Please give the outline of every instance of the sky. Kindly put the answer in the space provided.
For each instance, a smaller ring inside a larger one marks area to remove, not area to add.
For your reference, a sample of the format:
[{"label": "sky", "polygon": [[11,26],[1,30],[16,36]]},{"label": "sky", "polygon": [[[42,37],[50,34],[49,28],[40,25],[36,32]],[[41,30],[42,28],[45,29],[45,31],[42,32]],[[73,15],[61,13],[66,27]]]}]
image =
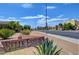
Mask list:
[{"label": "sky", "polygon": [[[79,4],[78,3],[74,4],[76,3],[49,3],[51,4],[47,3],[47,7],[45,3],[0,3],[0,21],[20,21],[18,22],[22,25],[29,25],[33,28],[37,27],[38,26],[45,26],[45,22],[46,18],[47,18],[48,24],[48,26],[54,26],[60,23],[62,23],[68,20],[73,19],[79,20]],[[47,11],[47,16],[46,15],[46,9]]]}]

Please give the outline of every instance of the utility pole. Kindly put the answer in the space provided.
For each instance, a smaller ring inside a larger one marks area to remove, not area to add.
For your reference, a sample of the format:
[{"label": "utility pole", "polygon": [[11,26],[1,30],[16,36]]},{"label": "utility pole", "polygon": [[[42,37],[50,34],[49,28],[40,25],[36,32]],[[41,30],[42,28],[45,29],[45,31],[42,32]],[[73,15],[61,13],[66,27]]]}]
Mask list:
[{"label": "utility pole", "polygon": [[47,2],[45,5],[46,7],[46,11],[45,9],[46,13],[45,11],[46,19],[45,17],[46,21],[46,26],[45,26],[47,30],[48,28],[47,17]]}]

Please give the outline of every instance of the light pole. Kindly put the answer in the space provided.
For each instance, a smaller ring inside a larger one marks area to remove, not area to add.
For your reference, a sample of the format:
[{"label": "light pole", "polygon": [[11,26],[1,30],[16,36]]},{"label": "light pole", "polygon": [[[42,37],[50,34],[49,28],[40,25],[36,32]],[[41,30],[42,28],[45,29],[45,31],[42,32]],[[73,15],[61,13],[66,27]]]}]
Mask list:
[{"label": "light pole", "polygon": [[48,30],[48,26],[47,19],[47,3],[44,5],[46,6],[45,10],[46,8],[45,12],[46,10],[45,14],[46,18],[45,16],[46,23],[46,27],[45,25],[46,30]]}]

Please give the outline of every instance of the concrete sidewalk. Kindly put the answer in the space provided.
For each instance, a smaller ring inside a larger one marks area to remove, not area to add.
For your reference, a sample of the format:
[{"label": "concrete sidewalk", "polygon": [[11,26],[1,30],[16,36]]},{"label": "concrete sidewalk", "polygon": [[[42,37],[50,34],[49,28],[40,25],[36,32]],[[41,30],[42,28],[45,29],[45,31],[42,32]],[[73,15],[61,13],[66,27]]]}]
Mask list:
[{"label": "concrete sidewalk", "polygon": [[79,44],[79,39],[68,37],[59,35],[51,34],[43,33],[49,36],[55,37],[59,39],[64,40],[70,42],[77,44]]},{"label": "concrete sidewalk", "polygon": [[3,54],[5,55],[34,55],[35,49],[34,47],[28,47],[30,48],[26,48],[14,51]]}]

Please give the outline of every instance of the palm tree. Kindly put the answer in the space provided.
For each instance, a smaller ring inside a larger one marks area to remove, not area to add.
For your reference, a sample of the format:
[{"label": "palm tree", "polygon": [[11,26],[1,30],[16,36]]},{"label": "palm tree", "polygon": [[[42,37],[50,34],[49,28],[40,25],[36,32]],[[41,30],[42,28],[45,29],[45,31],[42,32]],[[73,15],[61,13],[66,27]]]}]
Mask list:
[{"label": "palm tree", "polygon": [[59,27],[60,27],[62,31],[63,29],[63,24],[61,23],[59,23]]},{"label": "palm tree", "polygon": [[58,24],[60,25],[58,26],[63,27],[63,24],[61,23]]},{"label": "palm tree", "polygon": [[59,55],[60,54],[62,49],[57,50],[59,49],[57,49],[57,45],[55,45],[54,46],[53,41],[49,41],[48,38],[46,39],[45,40],[41,45],[35,47],[37,51],[37,52],[38,53],[34,52],[35,54],[44,55]]}]

